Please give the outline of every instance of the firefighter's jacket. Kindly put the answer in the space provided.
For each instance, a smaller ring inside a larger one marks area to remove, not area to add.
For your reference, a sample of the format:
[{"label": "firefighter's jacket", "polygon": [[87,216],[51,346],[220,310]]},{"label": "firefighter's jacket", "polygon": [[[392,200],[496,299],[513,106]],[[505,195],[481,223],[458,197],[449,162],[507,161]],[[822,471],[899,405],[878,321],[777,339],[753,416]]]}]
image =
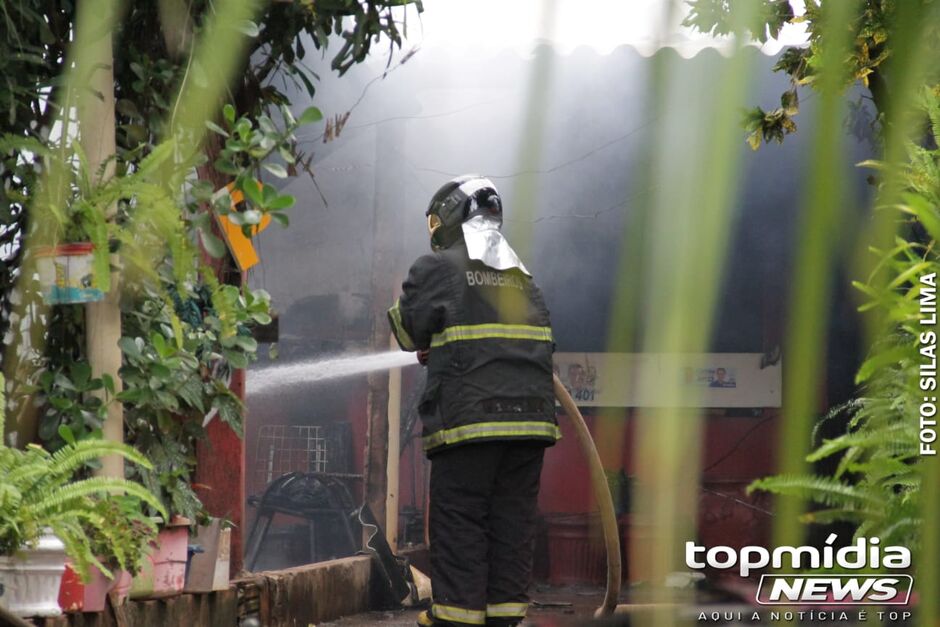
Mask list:
[{"label": "firefighter's jacket", "polygon": [[462,241],[447,249],[420,257],[411,267],[400,298],[387,313],[395,336],[403,351],[430,349],[426,386],[418,408],[422,419],[424,449],[429,455],[448,447],[481,440],[538,440],[552,445],[560,436],[555,414],[552,374],[553,342],[548,312],[538,286],[517,268],[499,272],[469,257]]}]

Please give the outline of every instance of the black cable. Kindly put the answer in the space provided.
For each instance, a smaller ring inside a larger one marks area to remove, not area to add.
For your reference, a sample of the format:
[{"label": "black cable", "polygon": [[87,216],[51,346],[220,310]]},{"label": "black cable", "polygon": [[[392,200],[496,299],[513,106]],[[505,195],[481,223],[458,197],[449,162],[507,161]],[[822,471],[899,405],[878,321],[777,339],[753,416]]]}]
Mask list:
[{"label": "black cable", "polygon": [[702,470],[703,474],[712,469],[731,456],[743,443],[749,436],[761,426],[772,419],[774,416],[770,416],[761,420],[750,428],[747,432],[745,432],[737,442],[723,455],[717,460]]},{"label": "black cable", "polygon": [[701,491],[707,493],[715,495],[732,501],[744,507],[770,516],[774,516],[774,512],[762,508],[751,504],[736,497],[735,496],[709,489],[710,488],[700,487]]}]

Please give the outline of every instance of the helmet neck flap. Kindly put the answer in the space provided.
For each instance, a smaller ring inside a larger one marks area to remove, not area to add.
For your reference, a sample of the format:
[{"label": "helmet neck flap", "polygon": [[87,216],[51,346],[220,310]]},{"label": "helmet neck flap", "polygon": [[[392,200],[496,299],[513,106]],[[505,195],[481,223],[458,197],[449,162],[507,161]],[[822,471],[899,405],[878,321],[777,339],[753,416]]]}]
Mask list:
[{"label": "helmet neck flap", "polygon": [[488,266],[498,270],[504,270],[515,267],[528,275],[527,271],[500,231],[502,223],[502,201],[494,185],[490,180],[478,175],[466,175],[454,179],[443,185],[432,198],[426,213],[433,251],[449,248],[462,239],[466,242],[469,257],[481,261]]}]

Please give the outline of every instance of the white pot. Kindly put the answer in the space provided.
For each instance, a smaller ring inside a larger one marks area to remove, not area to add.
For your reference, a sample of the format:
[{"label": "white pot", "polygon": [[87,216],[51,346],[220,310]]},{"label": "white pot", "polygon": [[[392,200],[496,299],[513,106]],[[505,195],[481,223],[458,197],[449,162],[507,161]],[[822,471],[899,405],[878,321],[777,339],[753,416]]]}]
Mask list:
[{"label": "white pot", "polygon": [[48,532],[40,538],[38,545],[34,548],[25,548],[13,556],[0,556],[0,604],[13,613],[20,616],[55,616],[62,613],[58,603],[58,594],[65,567],[66,556],[63,543],[54,535]]}]

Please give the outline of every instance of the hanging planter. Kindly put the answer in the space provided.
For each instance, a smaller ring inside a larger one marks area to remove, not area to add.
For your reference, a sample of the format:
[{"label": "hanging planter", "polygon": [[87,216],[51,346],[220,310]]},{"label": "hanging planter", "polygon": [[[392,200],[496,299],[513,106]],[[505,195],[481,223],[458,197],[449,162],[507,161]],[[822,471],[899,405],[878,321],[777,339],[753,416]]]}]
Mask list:
[{"label": "hanging planter", "polygon": [[0,603],[11,612],[20,616],[58,616],[61,612],[57,597],[59,593],[61,580],[65,571],[66,555],[63,543],[53,533],[49,532],[41,536],[35,548],[25,548],[11,556],[0,556]]},{"label": "hanging planter", "polygon": [[48,304],[65,304],[93,302],[103,300],[106,286],[100,286],[97,277],[101,274],[96,268],[95,247],[91,242],[80,242],[41,248],[37,250],[37,266],[44,299]]}]

